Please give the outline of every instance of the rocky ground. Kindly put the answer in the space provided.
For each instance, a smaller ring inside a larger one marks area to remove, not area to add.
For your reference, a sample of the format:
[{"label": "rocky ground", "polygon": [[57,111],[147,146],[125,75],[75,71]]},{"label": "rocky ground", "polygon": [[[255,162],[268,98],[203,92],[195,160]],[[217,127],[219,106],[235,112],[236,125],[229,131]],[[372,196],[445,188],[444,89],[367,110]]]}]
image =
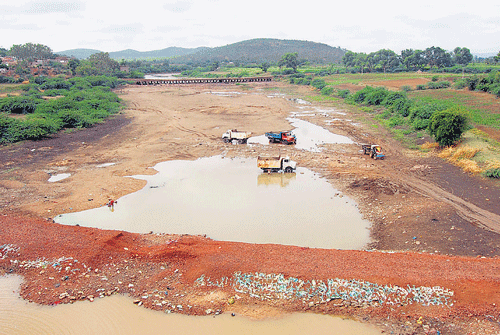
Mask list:
[{"label": "rocky ground", "polygon": [[[260,135],[269,130],[290,128],[286,116],[298,107],[293,98],[315,94],[304,88],[302,93],[281,83],[261,83],[252,85],[127,86],[118,92],[127,105],[123,113],[94,128],[60,134],[44,141],[19,143],[1,148],[0,215],[0,267],[2,272],[20,273],[28,279],[21,292],[25,299],[47,304],[63,303],[122,292],[130,294],[146,307],[190,314],[224,313],[228,306],[242,314],[260,316],[281,312],[303,310],[342,315],[352,315],[366,322],[374,322],[387,331],[404,334],[421,333],[462,334],[475,333],[494,334],[499,333],[499,259],[500,187],[492,181],[462,173],[459,169],[429,154],[407,152],[367,117],[351,106],[315,104],[319,107],[338,107],[337,121],[326,123],[320,112],[306,119],[359,143],[376,142],[384,147],[388,159],[374,161],[361,153],[359,145],[328,145],[319,153],[297,150],[292,146],[251,146],[224,144],[219,137],[226,129],[239,128]],[[372,223],[370,251],[343,251],[214,241],[200,236],[144,235],[53,224],[50,219],[59,214],[96,207],[142,188],[146,182],[123,176],[155,173],[150,167],[161,161],[218,155],[252,157],[277,151],[289,155],[300,165],[320,173],[336,188],[356,200],[363,215]],[[70,173],[71,177],[56,183],[49,183],[48,178],[59,173]],[[299,284],[307,288],[307,298],[296,298]],[[338,293],[324,295],[322,283]],[[347,297],[344,292],[357,292],[356,299]],[[262,286],[275,288],[265,292],[259,290]],[[105,168],[97,167],[106,163],[115,163]],[[255,277],[256,272],[267,278]]]}]

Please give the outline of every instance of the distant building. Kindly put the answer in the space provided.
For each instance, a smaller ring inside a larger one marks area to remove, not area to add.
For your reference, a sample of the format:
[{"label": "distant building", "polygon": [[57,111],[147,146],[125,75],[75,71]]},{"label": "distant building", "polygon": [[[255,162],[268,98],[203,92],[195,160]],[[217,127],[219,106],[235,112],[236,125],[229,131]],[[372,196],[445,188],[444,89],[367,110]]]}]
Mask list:
[{"label": "distant building", "polygon": [[17,60],[15,58],[11,57],[1,57],[2,61],[2,63],[7,65],[9,66],[13,66],[17,64]]}]

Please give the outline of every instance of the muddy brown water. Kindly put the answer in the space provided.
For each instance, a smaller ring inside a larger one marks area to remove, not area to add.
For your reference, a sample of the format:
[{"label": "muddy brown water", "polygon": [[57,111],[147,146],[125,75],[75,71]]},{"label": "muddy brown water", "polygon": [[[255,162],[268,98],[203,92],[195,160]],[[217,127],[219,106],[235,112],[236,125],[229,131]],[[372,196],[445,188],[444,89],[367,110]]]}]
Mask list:
[{"label": "muddy brown water", "polygon": [[216,317],[208,316],[196,317],[177,314],[168,314],[150,310],[134,305],[131,298],[121,295],[116,295],[95,300],[94,302],[82,301],[72,304],[53,306],[42,306],[22,300],[19,296],[19,287],[22,282],[22,278],[14,275],[0,276],[0,334],[12,335],[37,334],[104,334],[191,334],[308,334],[312,333],[316,335],[327,334],[381,334],[380,330],[370,325],[360,323],[352,320],[324,315],[299,313],[287,315],[281,318],[273,318],[261,320],[253,320],[237,315],[233,317],[229,312]]},{"label": "muddy brown water", "polygon": [[293,174],[274,173],[269,176],[257,168],[256,159],[235,158],[231,159],[220,156],[214,156],[191,161],[170,161],[157,164],[154,168],[158,173],[152,176],[133,176],[147,181],[147,185],[141,190],[118,199],[114,207],[103,206],[95,209],[74,213],[63,214],[54,219],[58,223],[127,231],[141,233],[153,232],[160,233],[205,235],[216,240],[256,243],[274,243],[307,247],[349,249],[362,249],[369,241],[369,221],[363,220],[354,201],[341,194],[319,175],[307,169],[299,167]]}]

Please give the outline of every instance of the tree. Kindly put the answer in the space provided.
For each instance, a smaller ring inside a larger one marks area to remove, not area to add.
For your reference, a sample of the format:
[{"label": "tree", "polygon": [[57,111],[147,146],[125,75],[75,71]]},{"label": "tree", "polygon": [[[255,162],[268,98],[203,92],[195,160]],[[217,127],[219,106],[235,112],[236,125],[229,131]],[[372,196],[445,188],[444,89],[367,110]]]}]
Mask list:
[{"label": "tree", "polygon": [[68,67],[69,67],[71,71],[73,76],[75,76],[77,72],[76,70],[79,65],[80,65],[80,61],[78,59],[74,58],[75,59],[70,59],[68,62]]},{"label": "tree", "polygon": [[423,67],[426,63],[424,56],[424,52],[421,50],[406,49],[401,52],[401,60],[408,70],[411,69],[419,69]]},{"label": "tree", "polygon": [[265,74],[266,73],[270,66],[270,64],[266,62],[262,63],[259,66],[262,70]]},{"label": "tree", "polygon": [[468,126],[468,119],[464,112],[456,108],[451,108],[446,110],[433,113],[429,120],[428,131],[433,136],[440,146],[450,146],[460,139],[461,136]]},{"label": "tree", "polygon": [[291,68],[296,72],[298,65],[298,53],[296,52],[294,53],[287,53],[284,55],[282,57],[278,64],[278,65],[280,68],[284,66],[290,68]]},{"label": "tree", "polygon": [[342,58],[342,63],[347,67],[351,67],[355,66],[355,63],[357,55],[356,53],[351,51],[347,51]]},{"label": "tree", "polygon": [[454,52],[453,59],[457,64],[462,65],[466,65],[472,61],[473,57],[469,49],[464,47],[465,48],[462,48],[458,47],[454,49],[453,54]]},{"label": "tree", "polygon": [[75,70],[78,75],[82,75],[86,76],[91,75],[111,75],[119,70],[119,63],[109,57],[109,53],[105,52],[101,52],[89,56],[88,60],[82,60]]},{"label": "tree", "polygon": [[432,68],[433,66],[440,67],[444,67],[451,66],[453,62],[450,54],[443,49],[439,47],[433,47],[435,46],[427,48],[424,52],[424,57],[428,65]]},{"label": "tree", "polygon": [[398,58],[394,51],[387,49],[382,49],[372,54],[370,54],[373,58],[373,62],[375,66],[380,66],[383,70],[384,74],[389,66],[390,69],[391,68],[397,67],[400,63]]},{"label": "tree", "polygon": [[10,50],[10,55],[20,60],[25,60],[30,62],[35,60],[44,59],[50,59],[54,58],[54,56],[51,49],[47,46],[40,44],[27,43],[23,45],[13,45]]},{"label": "tree", "polygon": [[360,68],[361,73],[365,72],[364,71],[364,67],[366,63],[367,57],[368,56],[364,53],[359,53],[356,55],[355,62],[355,66],[359,66]]},{"label": "tree", "polygon": [[497,55],[493,57],[493,58],[495,62],[495,63],[500,62],[500,50]]}]

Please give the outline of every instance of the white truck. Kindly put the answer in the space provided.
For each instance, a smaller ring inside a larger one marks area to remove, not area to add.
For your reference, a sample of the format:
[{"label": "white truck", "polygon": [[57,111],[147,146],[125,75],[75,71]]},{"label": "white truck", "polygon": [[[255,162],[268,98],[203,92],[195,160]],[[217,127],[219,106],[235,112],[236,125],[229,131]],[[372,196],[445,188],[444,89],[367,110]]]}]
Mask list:
[{"label": "white truck", "polygon": [[296,162],[292,161],[288,156],[259,156],[257,160],[257,166],[265,172],[277,172],[282,171],[286,173],[293,173],[296,169]]},{"label": "white truck", "polygon": [[222,139],[225,143],[229,143],[233,141],[233,140],[240,144],[245,144],[250,136],[251,136],[251,132],[237,131],[239,130],[234,129],[232,130],[228,130],[222,135]]}]

